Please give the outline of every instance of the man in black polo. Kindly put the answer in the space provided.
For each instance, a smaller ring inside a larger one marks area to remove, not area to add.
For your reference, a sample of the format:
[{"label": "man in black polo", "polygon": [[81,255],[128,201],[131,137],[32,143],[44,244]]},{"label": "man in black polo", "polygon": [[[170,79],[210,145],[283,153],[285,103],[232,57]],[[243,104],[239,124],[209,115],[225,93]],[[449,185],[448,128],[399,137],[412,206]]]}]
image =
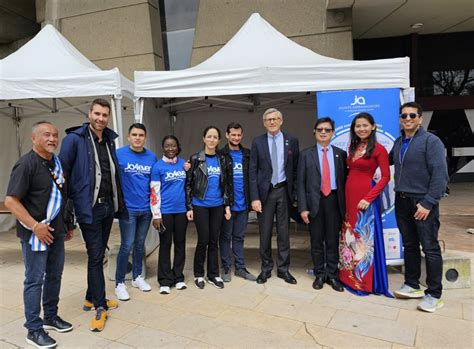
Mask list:
[{"label": "man in black polo", "polygon": [[[28,330],[26,342],[39,348],[50,348],[56,346],[56,341],[43,329],[51,329],[61,332],[67,332],[72,330],[72,325],[58,317],[58,306],[62,275],[64,264],[64,242],[72,238],[74,226],[72,214],[67,215],[66,204],[67,200],[65,179],[60,160],[54,153],[59,143],[58,130],[50,123],[43,120],[33,125],[32,134],[33,147],[30,152],[21,157],[14,167],[12,171],[5,201],[5,205],[17,219],[17,235],[21,241],[22,251],[25,268],[25,276],[23,296],[24,300],[25,326]],[[40,316],[42,300],[44,321]]]}]

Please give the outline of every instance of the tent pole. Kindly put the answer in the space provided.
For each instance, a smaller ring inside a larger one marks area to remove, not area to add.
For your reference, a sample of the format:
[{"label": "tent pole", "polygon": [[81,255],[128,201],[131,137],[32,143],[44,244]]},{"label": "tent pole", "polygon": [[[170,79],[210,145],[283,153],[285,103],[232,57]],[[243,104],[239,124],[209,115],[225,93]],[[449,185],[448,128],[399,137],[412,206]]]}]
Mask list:
[{"label": "tent pole", "polygon": [[20,125],[21,119],[19,116],[19,114],[18,107],[13,107],[13,111],[14,115],[13,120],[16,126],[16,132],[17,144],[18,156],[18,160],[21,156],[21,146],[20,129]]},{"label": "tent pole", "polygon": [[143,123],[144,104],[144,99],[142,98],[140,98],[139,103],[139,123]]},{"label": "tent pole", "polygon": [[115,99],[116,105],[115,103],[117,122],[117,132],[119,135],[119,146],[123,146],[124,139],[123,130],[123,122],[122,109],[122,105],[121,100],[122,102],[122,98],[120,95],[119,97],[115,97]]},{"label": "tent pole", "polygon": [[[111,109],[113,125],[113,130],[118,134],[117,116],[116,111],[116,106],[114,97],[112,97],[111,100]],[[119,133],[119,137],[115,140],[116,146],[118,149],[120,146],[120,135]]]},{"label": "tent pole", "polygon": [[170,134],[174,135],[175,133],[175,125],[177,117],[175,114],[170,113],[169,116],[169,130]]}]

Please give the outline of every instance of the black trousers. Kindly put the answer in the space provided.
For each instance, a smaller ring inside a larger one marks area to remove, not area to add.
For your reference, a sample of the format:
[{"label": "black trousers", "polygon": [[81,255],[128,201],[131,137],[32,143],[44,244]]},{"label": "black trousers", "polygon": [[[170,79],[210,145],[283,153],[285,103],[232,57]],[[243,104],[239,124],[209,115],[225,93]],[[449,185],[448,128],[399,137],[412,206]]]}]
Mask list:
[{"label": "black trousers", "polygon": [[102,307],[107,308],[106,300],[105,281],[103,266],[104,257],[114,217],[114,206],[111,200],[104,203],[97,203],[93,208],[93,219],[92,224],[79,223],[86,246],[88,258],[87,277],[87,289],[85,299],[93,303],[95,308]]},{"label": "black trousers", "polygon": [[198,238],[194,259],[194,277],[205,277],[204,264],[207,256],[207,278],[219,277],[218,245],[222,222],[224,215],[224,206],[212,207],[204,207],[194,206],[193,210],[194,214],[194,219],[197,232]]},{"label": "black trousers", "polygon": [[[183,271],[185,263],[185,250],[186,232],[188,221],[185,213],[179,213],[175,214],[162,214],[163,224],[166,228],[164,232],[160,232],[160,242],[158,264],[158,275],[157,275],[160,286],[166,286],[170,287],[179,282],[183,282],[184,278]],[[173,264],[171,264],[171,248],[172,242],[174,245],[174,255]]]},{"label": "black trousers", "polygon": [[309,229],[311,240],[311,254],[314,266],[314,274],[316,277],[331,278],[337,278],[338,274],[339,250],[339,239],[342,222],[342,218],[340,214],[337,192],[333,191],[330,195],[326,197],[322,194],[320,199],[318,212],[316,217],[310,217]]},{"label": "black trousers", "polygon": [[289,203],[287,195],[287,189],[285,185],[277,189],[271,188],[267,199],[262,205],[262,213],[258,213],[258,218],[260,234],[260,256],[262,261],[261,270],[266,273],[270,273],[273,268],[272,250],[271,246],[272,232],[275,214],[276,216],[277,244],[277,268],[279,272],[284,272],[288,271],[290,260],[289,223]]},{"label": "black trousers", "polygon": [[415,220],[414,215],[416,211],[417,200],[397,193],[395,201],[395,212],[398,227],[402,235],[404,251],[405,279],[405,284],[413,288],[419,289],[419,281],[421,274],[421,260],[420,245],[425,255],[426,265],[426,283],[428,287],[424,292],[436,298],[441,298],[442,290],[442,275],[443,263],[440,246],[438,240],[438,233],[440,225],[439,218],[439,205],[433,206],[426,220]]}]

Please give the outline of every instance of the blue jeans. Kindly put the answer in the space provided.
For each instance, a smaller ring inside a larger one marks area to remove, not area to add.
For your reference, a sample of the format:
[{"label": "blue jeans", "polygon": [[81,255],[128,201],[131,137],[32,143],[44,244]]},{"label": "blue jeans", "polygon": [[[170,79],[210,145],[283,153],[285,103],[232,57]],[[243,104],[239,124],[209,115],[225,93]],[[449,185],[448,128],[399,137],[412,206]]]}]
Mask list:
[{"label": "blue jeans", "polygon": [[244,243],[245,235],[248,219],[248,210],[242,211],[233,211],[230,220],[223,220],[223,224],[222,231],[220,235],[220,247],[222,268],[228,271],[231,267],[232,263],[230,252],[232,242],[232,251],[234,256],[235,266],[236,270],[245,268],[244,251]]},{"label": "blue jeans", "polygon": [[30,332],[38,330],[42,328],[43,322],[40,317],[41,305],[41,297],[43,306],[44,319],[53,319],[57,314],[62,275],[64,264],[64,237],[55,237],[54,242],[50,245],[46,251],[32,251],[28,240],[21,240],[23,258],[25,267],[25,275],[23,295],[24,301],[24,309],[26,321],[24,325]]},{"label": "blue jeans", "polygon": [[107,309],[105,287],[105,280],[103,268],[103,262],[114,217],[114,206],[112,200],[102,203],[98,203],[93,206],[93,219],[91,224],[79,223],[86,246],[88,256],[87,277],[88,287],[86,293],[86,299],[94,304],[95,308],[102,307]]},{"label": "blue jeans", "polygon": [[419,289],[419,281],[421,274],[421,261],[420,244],[425,255],[426,267],[426,282],[428,287],[424,292],[435,298],[441,298],[442,290],[442,275],[443,263],[440,246],[438,240],[438,233],[440,225],[439,218],[439,205],[433,206],[426,220],[415,220],[414,215],[416,211],[417,200],[397,193],[395,201],[395,212],[398,227],[402,235],[404,251],[405,279],[405,284],[413,288]]},{"label": "blue jeans", "polygon": [[145,240],[149,229],[152,216],[151,212],[149,211],[128,211],[128,219],[120,219],[119,222],[121,237],[121,246],[117,257],[116,280],[116,284],[124,282],[127,268],[129,255],[133,247],[133,260],[132,275],[134,279],[142,274],[142,263],[145,252]]}]

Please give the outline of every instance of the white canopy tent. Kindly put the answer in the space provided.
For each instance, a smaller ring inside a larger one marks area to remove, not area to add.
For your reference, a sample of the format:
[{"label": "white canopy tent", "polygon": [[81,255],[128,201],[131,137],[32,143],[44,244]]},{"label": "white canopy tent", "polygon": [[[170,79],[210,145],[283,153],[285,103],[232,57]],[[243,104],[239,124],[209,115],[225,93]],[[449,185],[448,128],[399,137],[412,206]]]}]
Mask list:
[{"label": "white canopy tent", "polygon": [[[122,97],[126,97],[131,101],[123,103],[133,108],[133,83],[120,74],[117,68],[103,71],[85,57],[51,25],[46,25],[35,37],[15,52],[0,61],[0,117],[0,144],[3,154],[0,161],[3,176],[0,180],[1,198],[5,194],[11,168],[19,156],[30,149],[31,126],[34,122],[44,119],[51,121],[57,126],[61,136],[64,136],[64,130],[71,126],[82,124],[85,120],[90,102],[94,97],[101,96],[111,99],[113,124],[114,129],[123,136],[123,116]],[[12,224],[3,217],[0,221],[0,232]],[[132,117],[130,112],[130,122]]]},{"label": "white canopy tent", "polygon": [[[183,149],[189,152],[195,151],[202,146],[200,129],[211,123],[223,129],[229,120],[242,122],[246,135],[247,144],[253,135],[264,132],[259,119],[249,121],[248,112],[262,111],[271,107],[278,106],[286,116],[283,128],[297,134],[303,140],[302,145],[313,141],[311,133],[307,131],[314,123],[316,106],[314,92],[330,90],[388,88],[409,88],[409,57],[366,61],[341,60],[322,56],[292,41],[279,32],[255,12],[234,36],[216,53],[203,63],[188,69],[177,71],[135,71],[135,96],[139,98],[135,119],[142,120],[145,109],[146,124],[153,129],[155,135],[162,136],[168,133],[175,133],[182,142]],[[155,106],[151,103],[144,104],[144,98],[154,98]]]}]

